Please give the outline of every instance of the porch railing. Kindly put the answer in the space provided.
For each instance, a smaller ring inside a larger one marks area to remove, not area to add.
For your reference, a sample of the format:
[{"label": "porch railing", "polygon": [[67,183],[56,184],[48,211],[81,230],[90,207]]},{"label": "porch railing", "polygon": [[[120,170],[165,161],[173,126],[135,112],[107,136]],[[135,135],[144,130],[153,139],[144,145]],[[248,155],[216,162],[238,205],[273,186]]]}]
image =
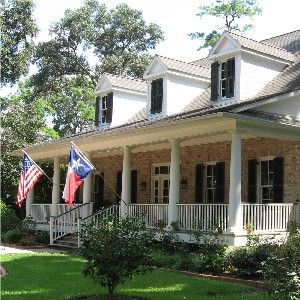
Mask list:
[{"label": "porch railing", "polygon": [[276,203],[272,204],[242,204],[243,224],[245,229],[250,226],[252,230],[257,231],[284,231],[287,229],[287,225],[290,220],[297,220],[297,215],[295,212],[297,206],[292,203]]},{"label": "porch railing", "polygon": [[54,241],[68,234],[74,233],[77,232],[78,226],[78,221],[82,216],[86,216],[91,211],[92,203],[86,203],[77,206],[55,217],[50,217],[50,244],[52,245]]},{"label": "porch railing", "polygon": [[227,226],[228,218],[228,204],[177,204],[178,208],[178,212],[179,220],[180,225],[183,230],[193,230],[197,229],[205,231],[218,230],[226,230]]},{"label": "porch railing", "polygon": [[128,207],[128,215],[145,214],[144,218],[146,227],[150,228],[157,227],[159,223],[163,226],[166,226],[168,223],[168,204],[129,204]]}]

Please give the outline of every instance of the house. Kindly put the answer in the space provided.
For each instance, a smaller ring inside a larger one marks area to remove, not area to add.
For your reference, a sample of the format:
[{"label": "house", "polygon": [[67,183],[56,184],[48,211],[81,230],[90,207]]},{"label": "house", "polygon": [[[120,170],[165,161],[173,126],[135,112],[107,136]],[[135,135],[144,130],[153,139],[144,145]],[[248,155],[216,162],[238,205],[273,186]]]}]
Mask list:
[{"label": "house", "polygon": [[[36,145],[25,149],[34,160],[47,159],[54,162],[52,204],[39,204],[31,191],[26,205],[27,215],[38,221],[46,221],[50,216],[51,243],[74,230],[84,221],[98,218],[119,209],[116,205],[120,205],[120,215],[146,212],[146,225],[152,227],[159,222],[167,227],[177,221],[183,233],[193,229],[208,231],[218,228],[225,240],[235,244],[244,244],[248,227],[261,234],[283,234],[290,220],[300,221],[300,30],[292,32],[261,41],[257,41],[232,33],[224,32],[207,57],[190,63],[156,55],[144,74],[143,80],[104,74],[95,88],[96,102],[95,128],[53,142]],[[82,203],[77,203],[71,211],[63,204],[59,190],[60,164],[66,162],[72,140],[97,168],[85,181],[82,190]],[[105,211],[96,211],[104,205],[109,206]]]}]

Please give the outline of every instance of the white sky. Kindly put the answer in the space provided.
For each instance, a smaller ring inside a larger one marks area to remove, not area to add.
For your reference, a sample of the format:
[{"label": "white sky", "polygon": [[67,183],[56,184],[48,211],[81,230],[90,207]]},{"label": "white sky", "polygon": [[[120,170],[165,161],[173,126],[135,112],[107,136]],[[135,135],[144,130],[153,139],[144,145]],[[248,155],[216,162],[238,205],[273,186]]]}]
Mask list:
[{"label": "white sky", "polygon": [[[196,14],[199,6],[210,4],[213,0],[135,0],[98,0],[102,3],[106,3],[109,7],[114,7],[119,3],[126,2],[130,7],[142,10],[146,21],[156,23],[160,25],[165,34],[165,41],[159,44],[154,53],[186,61],[194,60],[207,55],[206,50],[202,51],[197,51],[200,42],[196,40],[192,40],[187,34],[191,32],[200,31],[208,31],[212,29],[216,26],[216,18],[206,19],[201,20]],[[278,35],[295,30],[300,29],[300,19],[299,15],[300,7],[300,0],[258,0],[263,10],[262,16],[254,17],[255,28],[244,35],[254,39],[259,40]],[[58,21],[64,14],[65,9],[69,8],[73,9],[81,6],[82,0],[33,0],[36,4],[36,17],[40,30],[39,40],[43,41],[48,39],[48,30],[51,22]]]}]

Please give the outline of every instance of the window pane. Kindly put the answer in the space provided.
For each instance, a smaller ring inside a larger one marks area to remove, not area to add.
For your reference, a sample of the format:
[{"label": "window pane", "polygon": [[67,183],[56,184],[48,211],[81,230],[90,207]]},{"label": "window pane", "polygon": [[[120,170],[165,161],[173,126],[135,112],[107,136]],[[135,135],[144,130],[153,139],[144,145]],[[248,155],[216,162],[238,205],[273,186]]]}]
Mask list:
[{"label": "window pane", "polygon": [[264,200],[269,199],[269,187],[263,187],[262,190],[262,199]]},{"label": "window pane", "polygon": [[268,171],[268,161],[261,161],[261,173],[267,173]]},{"label": "window pane", "polygon": [[213,190],[212,189],[208,189],[207,192],[207,201],[208,203],[212,203],[213,201]]},{"label": "window pane", "polygon": [[159,167],[155,167],[155,175],[158,175],[159,173]]},{"label": "window pane", "polygon": [[207,188],[212,188],[212,177],[207,177]]},{"label": "window pane", "polygon": [[211,165],[207,165],[207,176],[211,176],[212,174],[212,166]]},{"label": "window pane", "polygon": [[160,174],[168,174],[169,173],[169,169],[168,166],[161,166],[160,169]]}]

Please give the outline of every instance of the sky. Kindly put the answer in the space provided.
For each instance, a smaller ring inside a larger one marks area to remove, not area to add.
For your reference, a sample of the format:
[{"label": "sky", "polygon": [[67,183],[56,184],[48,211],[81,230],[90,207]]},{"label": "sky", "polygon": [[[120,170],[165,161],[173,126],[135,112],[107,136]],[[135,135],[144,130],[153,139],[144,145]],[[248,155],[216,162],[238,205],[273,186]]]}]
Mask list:
[{"label": "sky", "polygon": [[[146,21],[156,23],[161,27],[165,34],[165,41],[159,44],[153,53],[185,61],[190,61],[198,59],[207,55],[207,50],[197,51],[201,42],[195,40],[191,40],[187,33],[198,31],[206,31],[208,32],[216,26],[216,18],[201,18],[196,15],[199,6],[209,4],[215,0],[110,0],[98,0],[102,3],[105,3],[108,7],[113,8],[119,3],[127,3],[130,7],[141,10]],[[262,16],[258,16],[254,18],[254,22],[255,28],[244,34],[244,35],[256,40],[260,40],[295,30],[300,29],[300,20],[299,16],[300,6],[300,0],[258,0],[259,3],[263,10]],[[39,34],[38,41],[44,41],[49,39],[48,30],[51,23],[59,20],[64,14],[65,8],[73,9],[81,6],[83,0],[34,0],[36,5],[35,16],[41,30]]]}]

